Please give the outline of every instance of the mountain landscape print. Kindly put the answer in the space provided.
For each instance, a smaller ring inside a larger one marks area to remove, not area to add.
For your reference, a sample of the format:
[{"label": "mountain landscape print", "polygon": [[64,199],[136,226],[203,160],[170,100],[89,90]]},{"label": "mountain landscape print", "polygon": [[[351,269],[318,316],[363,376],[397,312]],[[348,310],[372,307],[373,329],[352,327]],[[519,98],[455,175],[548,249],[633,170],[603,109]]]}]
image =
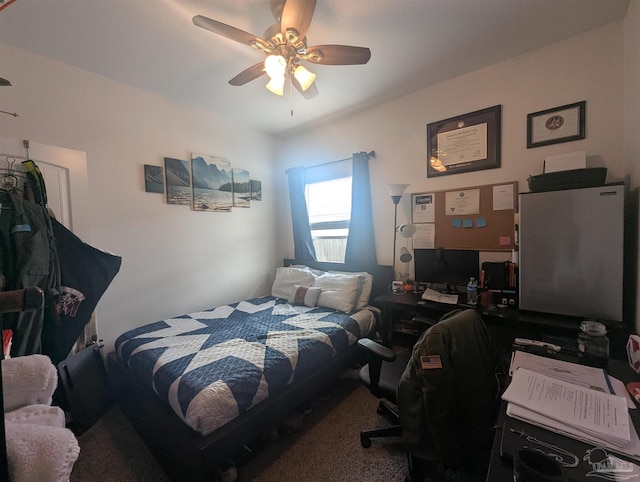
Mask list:
[{"label": "mountain landscape print", "polygon": [[198,154],[192,154],[191,165],[192,173],[193,195],[193,209],[197,211],[209,211],[226,212],[231,211],[233,204],[233,182],[231,165],[229,161],[223,158]]},{"label": "mountain landscape print", "polygon": [[261,184],[262,184],[260,180],[252,180],[250,181],[251,187],[251,200],[254,201],[261,201],[262,199],[262,188]]},{"label": "mountain landscape print", "polygon": [[165,168],[167,192],[167,204],[187,205],[191,204],[191,181],[188,161],[165,157]]},{"label": "mountain landscape print", "polygon": [[241,169],[232,169],[233,185],[233,207],[250,207],[251,187],[249,171]]},{"label": "mountain landscape print", "polygon": [[159,166],[150,165],[144,164],[145,188],[146,192],[160,193],[164,193],[163,167]]}]

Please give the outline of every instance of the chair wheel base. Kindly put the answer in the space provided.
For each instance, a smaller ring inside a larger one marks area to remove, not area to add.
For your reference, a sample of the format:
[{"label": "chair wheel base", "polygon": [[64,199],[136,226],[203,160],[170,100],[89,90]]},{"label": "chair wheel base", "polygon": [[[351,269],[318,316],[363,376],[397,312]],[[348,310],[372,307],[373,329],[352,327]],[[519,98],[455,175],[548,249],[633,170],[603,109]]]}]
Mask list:
[{"label": "chair wheel base", "polygon": [[361,434],[360,438],[362,448],[370,448],[372,444],[371,440],[370,438],[366,436]]}]

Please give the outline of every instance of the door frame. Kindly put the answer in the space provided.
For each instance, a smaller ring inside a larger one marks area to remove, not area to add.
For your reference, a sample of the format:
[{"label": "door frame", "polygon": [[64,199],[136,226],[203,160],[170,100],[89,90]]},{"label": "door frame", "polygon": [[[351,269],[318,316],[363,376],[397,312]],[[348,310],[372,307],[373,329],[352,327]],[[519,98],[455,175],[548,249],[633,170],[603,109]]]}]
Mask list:
[{"label": "door frame", "polygon": [[[89,244],[91,240],[90,203],[86,152],[29,141],[28,157],[37,164],[41,162],[65,169],[69,175],[69,214],[70,222],[68,227],[74,234]],[[0,155],[5,156],[11,156],[21,160],[26,159],[27,153],[22,140],[0,136]]]}]

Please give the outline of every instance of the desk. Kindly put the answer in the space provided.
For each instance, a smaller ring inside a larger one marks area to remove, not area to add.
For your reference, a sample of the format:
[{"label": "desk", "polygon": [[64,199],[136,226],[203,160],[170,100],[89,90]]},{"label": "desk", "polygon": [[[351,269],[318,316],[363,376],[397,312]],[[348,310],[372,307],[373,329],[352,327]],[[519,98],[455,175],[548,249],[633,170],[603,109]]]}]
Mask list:
[{"label": "desk", "polygon": [[[406,293],[400,294],[389,293],[376,297],[373,304],[382,308],[382,324],[380,332],[384,344],[388,346],[395,344],[407,345],[412,346],[417,340],[419,333],[412,336],[403,336],[401,332],[394,330],[394,326],[403,319],[411,320],[416,316],[420,316],[433,323],[437,322],[443,315],[460,307],[457,305],[449,305],[421,300],[421,295],[416,293]],[[424,323],[424,328],[428,327],[428,323]]]},{"label": "desk", "polygon": [[[508,353],[515,338],[520,337],[547,341],[571,349],[576,339],[582,319],[567,316],[523,311],[515,309],[484,309],[477,307],[486,324],[495,347],[499,353]],[[405,335],[394,329],[395,324],[404,319],[410,320],[416,316],[422,317],[431,322],[436,322],[445,314],[456,309],[477,308],[466,303],[448,304],[422,300],[420,293],[409,293],[401,294],[387,293],[374,299],[373,304],[382,310],[382,324],[380,332],[383,342],[387,346],[394,344],[412,346],[417,340],[419,334]],[[626,359],[625,345],[631,331],[630,327],[621,324],[614,326],[608,326],[608,336],[610,340],[611,358]],[[425,323],[423,328],[429,327]]]},{"label": "desk", "polygon": [[[579,481],[608,480],[601,477],[587,477],[586,473],[593,469],[590,464],[590,460],[584,460],[585,450],[593,447],[592,445],[580,443],[560,435],[511,418],[506,415],[506,402],[503,401],[499,412],[488,474],[487,475],[487,482],[505,482],[513,480],[512,464],[501,456],[501,445],[503,433],[503,424],[508,421],[515,428],[535,437],[543,442],[566,449],[580,459],[580,464],[577,468],[565,469],[570,481]],[[626,383],[632,380],[637,380],[638,375],[633,372],[625,360],[609,360],[608,373]],[[630,410],[633,423],[637,431],[640,426],[640,409]],[[640,462],[636,461],[635,464],[639,466]],[[638,476],[633,479],[638,481]],[[606,452],[611,454],[611,450]]]}]

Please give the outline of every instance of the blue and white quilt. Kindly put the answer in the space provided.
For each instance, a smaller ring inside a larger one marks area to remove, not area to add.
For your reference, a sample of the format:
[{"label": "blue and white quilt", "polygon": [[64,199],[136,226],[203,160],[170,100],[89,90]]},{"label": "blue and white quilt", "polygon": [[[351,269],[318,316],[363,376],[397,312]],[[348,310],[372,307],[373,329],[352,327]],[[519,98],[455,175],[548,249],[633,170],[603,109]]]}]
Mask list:
[{"label": "blue and white quilt", "polygon": [[326,308],[288,305],[284,299],[266,296],[161,321],[126,332],[117,339],[115,345],[118,355],[141,380],[152,388],[194,430],[207,435],[267,398],[279,392],[292,382],[302,380],[361,338],[371,334],[375,326],[375,314],[365,309],[349,315]]}]

